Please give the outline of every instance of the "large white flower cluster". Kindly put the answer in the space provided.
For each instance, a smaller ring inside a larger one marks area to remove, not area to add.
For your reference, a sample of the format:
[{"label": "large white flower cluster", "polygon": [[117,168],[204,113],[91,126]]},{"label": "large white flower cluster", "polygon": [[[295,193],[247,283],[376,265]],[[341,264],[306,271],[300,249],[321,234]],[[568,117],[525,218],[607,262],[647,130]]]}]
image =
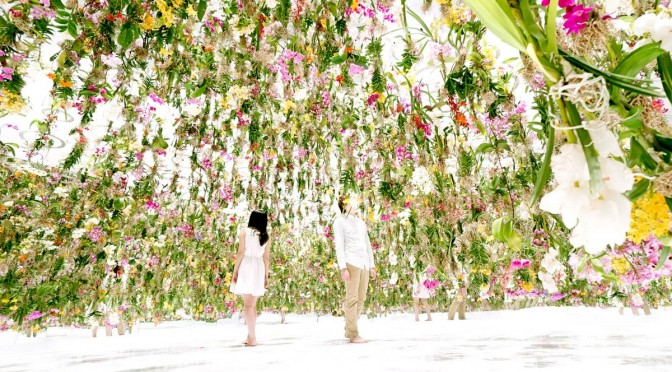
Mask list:
[{"label": "large white flower cluster", "polygon": [[414,187],[415,191],[424,194],[428,194],[434,191],[434,185],[431,176],[425,167],[419,166],[413,171],[412,178],[411,182]]},{"label": "large white flower cluster", "polygon": [[545,255],[541,262],[541,268],[545,271],[539,271],[538,276],[541,281],[544,288],[546,290],[551,294],[558,293],[557,282],[564,280],[566,276],[565,272],[565,268],[557,258],[559,253],[555,248],[551,248]]},{"label": "large white flower cluster", "polygon": [[648,13],[636,19],[633,25],[633,32],[638,36],[645,36],[648,34],[654,42],[661,42],[661,47],[669,52],[672,52],[672,13],[669,9],[663,8],[658,14]]},{"label": "large white flower cluster", "polygon": [[597,139],[594,144],[599,154],[599,160],[603,181],[602,189],[591,193],[590,184],[590,176],[587,162],[580,144],[566,144],[561,147],[559,154],[553,157],[551,166],[558,185],[555,189],[543,197],[540,203],[540,209],[553,213],[560,214],[566,227],[572,229],[570,241],[574,247],[584,247],[589,254],[597,254],[605,250],[607,246],[621,244],[625,239],[630,226],[631,201],[623,194],[634,186],[634,176],[626,165],[607,156],[621,154],[615,135],[606,128],[591,130],[591,137]]}]

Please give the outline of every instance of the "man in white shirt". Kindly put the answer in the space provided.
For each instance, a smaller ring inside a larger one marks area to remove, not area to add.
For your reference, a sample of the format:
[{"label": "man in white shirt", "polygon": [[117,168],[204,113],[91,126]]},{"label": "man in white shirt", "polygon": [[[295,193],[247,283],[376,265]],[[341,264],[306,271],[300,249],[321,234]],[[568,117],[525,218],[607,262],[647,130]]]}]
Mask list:
[{"label": "man in white shirt", "polygon": [[362,311],[368,286],[369,273],[374,280],[377,275],[374,266],[373,254],[365,222],[357,216],[357,202],[354,198],[348,199],[342,196],[339,200],[339,208],[342,214],[337,217],[334,223],[334,229],[335,245],[338,265],[341,270],[341,275],[346,285],[346,292],[344,308],[346,321],[345,336],[353,343],[366,343],[366,340],[360,337],[358,332],[357,321]]}]

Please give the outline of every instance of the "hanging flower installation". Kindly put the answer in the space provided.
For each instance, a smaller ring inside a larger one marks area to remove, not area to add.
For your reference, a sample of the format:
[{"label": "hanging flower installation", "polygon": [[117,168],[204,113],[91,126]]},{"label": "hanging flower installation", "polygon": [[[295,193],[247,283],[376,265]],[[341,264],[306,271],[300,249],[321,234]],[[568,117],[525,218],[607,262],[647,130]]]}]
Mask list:
[{"label": "hanging flower installation", "polygon": [[503,307],[514,301],[608,304],[607,293],[633,299],[630,305],[669,304],[669,275],[672,130],[666,117],[672,90],[668,38],[669,5],[646,9],[608,9],[599,2],[557,1],[339,1],[53,0],[3,2],[0,17],[0,157],[0,278],[0,329],[22,327],[34,330],[55,323],[118,327],[136,319],[155,320],[187,317],[212,321],[239,312],[237,300],[228,290],[237,246],[236,233],[256,207],[269,211],[273,237],[271,287],[261,303],[269,310],[339,314],[342,286],[334,260],[332,224],[339,194],[357,194],[368,226],[381,280],[372,283],[370,314],[402,309],[409,304],[417,258],[427,259],[435,270],[429,283],[438,306],[445,307],[459,296],[474,306]]}]

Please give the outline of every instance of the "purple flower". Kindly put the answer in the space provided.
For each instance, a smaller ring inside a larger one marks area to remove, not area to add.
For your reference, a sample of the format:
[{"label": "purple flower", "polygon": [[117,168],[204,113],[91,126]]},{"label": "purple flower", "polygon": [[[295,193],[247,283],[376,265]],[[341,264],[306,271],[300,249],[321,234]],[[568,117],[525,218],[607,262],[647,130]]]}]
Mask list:
[{"label": "purple flower", "polygon": [[46,314],[41,313],[41,312],[36,310],[26,317],[26,320],[29,321],[35,320],[40,318],[44,316]]},{"label": "purple flower", "polygon": [[553,294],[551,297],[551,301],[558,301],[564,298],[567,295],[558,292],[558,293]]},{"label": "purple flower", "polygon": [[98,242],[101,238],[103,234],[103,232],[100,226],[94,226],[90,232],[89,235],[90,240],[94,242]]}]

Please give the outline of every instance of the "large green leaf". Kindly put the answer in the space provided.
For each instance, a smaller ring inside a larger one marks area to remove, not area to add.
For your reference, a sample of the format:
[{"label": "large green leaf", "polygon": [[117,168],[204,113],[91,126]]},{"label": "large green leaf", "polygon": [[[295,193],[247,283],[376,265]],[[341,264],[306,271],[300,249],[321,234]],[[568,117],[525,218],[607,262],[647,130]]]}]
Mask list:
[{"label": "large green leaf", "polygon": [[651,43],[640,47],[628,54],[619,64],[614,70],[616,74],[630,77],[634,77],[647,65],[654,61],[659,56],[666,52],[660,47],[660,43]]},{"label": "large green leaf", "polygon": [[672,59],[669,53],[660,55],[657,59],[658,63],[658,71],[661,77],[661,80],[663,87],[668,99],[672,102]]},{"label": "large green leaf", "polygon": [[464,0],[464,3],[477,15],[479,20],[492,32],[498,37],[508,44],[524,53],[527,43],[523,34],[516,24],[511,7],[506,0]]},{"label": "large green leaf", "polygon": [[592,74],[596,76],[600,76],[604,77],[606,81],[613,85],[624,89],[631,92],[654,97],[661,97],[663,96],[657,89],[643,87],[634,83],[636,81],[643,81],[643,80],[621,75],[608,71],[603,71],[593,66],[579,58],[571,55],[563,50],[559,50],[560,54],[572,65]]},{"label": "large green leaf", "polygon": [[556,34],[557,24],[557,16],[558,4],[559,0],[551,0],[547,9],[546,16],[546,36],[547,42],[545,50],[548,53],[557,53],[557,38]]},{"label": "large green leaf", "polygon": [[542,165],[536,180],[532,198],[531,205],[535,204],[541,195],[544,187],[548,181],[551,173],[550,164],[553,152],[555,145],[555,129],[549,125],[548,130],[548,138],[546,144],[546,148]]},{"label": "large green leaf", "polygon": [[672,242],[671,244],[669,241],[667,245],[663,245],[660,255],[659,260],[656,266],[655,270],[660,270],[668,259],[670,254],[671,246]]},{"label": "large green leaf", "polygon": [[[599,162],[599,155],[593,144],[592,140],[589,133],[586,129],[581,128],[576,129],[576,133],[583,150],[587,163],[590,175],[590,184],[591,192],[596,193],[600,192],[603,184],[601,170]],[[565,103],[568,118],[572,127],[576,127],[581,125],[581,118],[579,113],[575,106],[570,101]]]}]

